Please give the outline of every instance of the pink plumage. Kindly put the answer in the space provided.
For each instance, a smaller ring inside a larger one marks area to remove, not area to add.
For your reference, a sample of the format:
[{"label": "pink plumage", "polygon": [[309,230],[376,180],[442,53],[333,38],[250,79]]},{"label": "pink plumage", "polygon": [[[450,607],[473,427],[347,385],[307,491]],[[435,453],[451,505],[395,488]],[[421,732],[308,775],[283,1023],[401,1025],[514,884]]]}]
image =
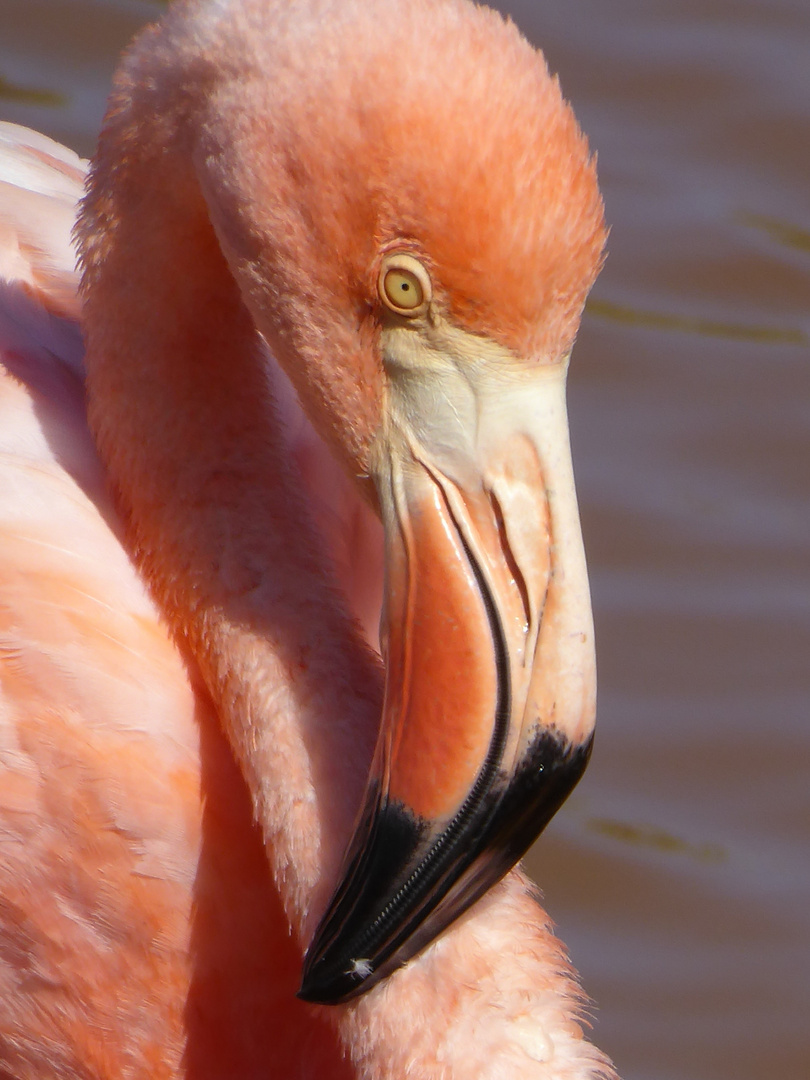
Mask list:
[{"label": "pink plumage", "polygon": [[[538,227],[536,244],[551,255],[553,285],[537,303],[475,300],[493,266],[519,249],[460,211],[492,265],[459,268],[451,240],[439,244],[436,217],[420,234],[412,201],[399,222],[387,195],[387,235],[354,236],[332,284],[293,212],[271,252],[263,218],[252,217],[257,164],[286,134],[257,129],[256,34],[328,44],[330,22],[340,56],[356,53],[359,70],[397,38],[396,27],[363,45],[375,18],[398,19],[395,7],[312,2],[296,8],[247,0],[237,4],[181,4],[131,52],[121,72],[82,220],[93,432],[87,426],[77,275],[70,239],[86,168],[70,151],[23,129],[0,125],[0,1070],[16,1077],[301,1078],[589,1078],[614,1075],[605,1059],[581,1034],[581,992],[529,884],[514,870],[426,950],[362,997],[329,1009],[296,999],[302,952],[332,891],[372,756],[384,688],[375,625],[383,588],[382,539],[369,483],[387,393],[379,351],[402,339],[359,269],[367,245],[374,274],[409,222],[404,250],[423,261],[436,285],[434,327],[456,328],[458,349],[486,334],[505,363],[524,347],[551,367],[566,349],[601,255],[601,211],[586,147],[541,61],[498,17],[454,1],[416,4],[429,26],[420,48],[441,50],[455,26],[467,38],[473,67],[497,62],[538,86],[567,156],[559,175],[576,177],[563,240]],[[308,83],[291,62],[275,84],[306,110]],[[295,200],[295,215],[327,198],[310,169]],[[196,123],[192,161],[209,154],[201,181],[177,149]],[[372,105],[363,102],[370,137],[397,145]],[[325,231],[334,246],[356,222],[334,210]],[[469,183],[465,199],[508,197],[506,181],[494,193]],[[237,144],[230,162],[218,157],[229,124]],[[324,61],[324,79],[344,70],[350,99],[351,71]],[[339,125],[354,106],[330,102]],[[506,603],[529,609],[512,585]],[[553,166],[536,183],[560,185]],[[522,542],[516,530],[509,541],[520,562]],[[569,617],[552,590],[548,607]],[[153,171],[140,187],[140,164]]]}]

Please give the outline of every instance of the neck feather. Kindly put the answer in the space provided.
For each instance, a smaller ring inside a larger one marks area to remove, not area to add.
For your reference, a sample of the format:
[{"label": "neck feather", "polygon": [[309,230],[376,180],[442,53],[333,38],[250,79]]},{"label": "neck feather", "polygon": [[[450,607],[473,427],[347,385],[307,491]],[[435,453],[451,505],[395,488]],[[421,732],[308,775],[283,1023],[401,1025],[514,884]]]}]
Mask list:
[{"label": "neck feather", "polygon": [[[180,134],[132,109],[107,126],[81,219],[90,420],[128,525],[129,545],[174,631],[190,643],[248,782],[288,913],[299,930],[311,905],[330,884],[361,793],[379,715],[381,680],[377,664],[363,645],[324,567],[330,563],[301,499],[283,444],[261,357],[260,341],[220,249]],[[344,761],[337,777],[333,761]]]}]

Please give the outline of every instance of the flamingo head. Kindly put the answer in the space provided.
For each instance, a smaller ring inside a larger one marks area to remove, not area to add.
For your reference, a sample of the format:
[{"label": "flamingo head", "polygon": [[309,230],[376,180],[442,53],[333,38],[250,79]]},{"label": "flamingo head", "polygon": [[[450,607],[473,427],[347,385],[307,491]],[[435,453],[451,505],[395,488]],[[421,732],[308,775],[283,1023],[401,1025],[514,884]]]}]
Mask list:
[{"label": "flamingo head", "polygon": [[[585,768],[592,738],[595,692],[592,621],[568,444],[564,390],[567,365],[585,298],[601,264],[605,233],[593,159],[543,57],[502,16],[459,0],[368,1],[272,5],[272,34],[259,32],[265,0],[244,0],[235,14],[217,3],[183,45],[206,92],[194,98],[192,154],[218,238],[256,325],[293,383],[311,420],[379,510],[385,530],[386,582],[381,634],[387,675],[381,732],[367,794],[334,896],[306,955],[302,997],[333,1003],[361,993],[419,951],[510,867],[552,816]],[[168,16],[182,26],[186,6]]]}]

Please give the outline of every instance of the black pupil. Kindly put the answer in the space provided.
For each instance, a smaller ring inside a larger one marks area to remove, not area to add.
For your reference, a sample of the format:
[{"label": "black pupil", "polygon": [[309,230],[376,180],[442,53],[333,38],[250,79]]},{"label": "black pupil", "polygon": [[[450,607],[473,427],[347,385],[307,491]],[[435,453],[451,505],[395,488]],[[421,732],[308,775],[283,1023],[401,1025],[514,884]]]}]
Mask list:
[{"label": "black pupil", "polygon": [[403,281],[401,284],[401,289],[404,291],[409,291],[410,287],[409,283]]}]

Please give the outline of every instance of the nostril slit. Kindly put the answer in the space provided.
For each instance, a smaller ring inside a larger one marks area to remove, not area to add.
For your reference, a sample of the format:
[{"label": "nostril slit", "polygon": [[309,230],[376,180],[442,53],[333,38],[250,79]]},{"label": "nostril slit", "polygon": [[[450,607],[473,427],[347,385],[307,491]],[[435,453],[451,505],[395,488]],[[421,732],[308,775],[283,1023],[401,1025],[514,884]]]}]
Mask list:
[{"label": "nostril slit", "polygon": [[523,610],[524,633],[528,633],[532,623],[530,602],[527,584],[511,549],[502,509],[495,493],[490,491],[489,496],[498,532],[499,540],[504,557],[520,597]]}]

